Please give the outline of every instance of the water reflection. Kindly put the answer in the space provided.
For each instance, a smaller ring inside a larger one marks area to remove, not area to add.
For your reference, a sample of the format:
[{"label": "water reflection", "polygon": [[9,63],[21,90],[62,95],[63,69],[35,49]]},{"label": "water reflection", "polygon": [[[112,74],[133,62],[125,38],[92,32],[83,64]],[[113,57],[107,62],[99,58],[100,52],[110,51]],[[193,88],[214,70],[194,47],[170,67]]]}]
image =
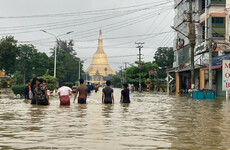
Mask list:
[{"label": "water reflection", "polygon": [[[155,95],[147,93],[140,94],[136,93],[131,94],[132,103],[128,104],[120,104],[117,98],[114,104],[102,105],[100,99],[102,94],[91,94],[87,104],[72,104],[69,106],[59,106],[59,102],[58,97],[51,97],[51,106],[41,106],[31,105],[22,99],[14,99],[11,93],[7,91],[0,94],[0,149],[94,149],[139,149],[168,149],[183,150],[187,149],[196,150],[201,149],[206,150],[228,150],[230,147],[230,101],[225,101],[220,99],[212,101],[208,100],[201,101],[184,98],[170,97],[163,95]],[[120,96],[120,89],[114,89],[115,98]]]},{"label": "water reflection", "polygon": [[112,104],[104,104],[102,107],[102,115],[106,118],[111,118],[111,114],[113,111],[114,105]]},{"label": "water reflection", "polygon": [[87,104],[78,104],[77,103],[76,108],[78,111],[77,117],[82,118],[84,118],[87,114]]},{"label": "water reflection", "polygon": [[129,110],[130,103],[121,103],[122,109],[122,113],[127,113]]},{"label": "water reflection", "polygon": [[185,146],[189,149],[216,149],[221,147],[221,139],[223,139],[220,128],[219,129],[220,125],[223,121],[222,114],[222,109],[223,101],[208,101],[210,100],[202,101],[195,101],[191,100],[185,101],[180,99],[175,101],[173,110],[171,111],[173,119],[170,124],[175,129],[170,132],[175,137],[170,138],[172,143],[172,148],[179,149],[183,149]]}]

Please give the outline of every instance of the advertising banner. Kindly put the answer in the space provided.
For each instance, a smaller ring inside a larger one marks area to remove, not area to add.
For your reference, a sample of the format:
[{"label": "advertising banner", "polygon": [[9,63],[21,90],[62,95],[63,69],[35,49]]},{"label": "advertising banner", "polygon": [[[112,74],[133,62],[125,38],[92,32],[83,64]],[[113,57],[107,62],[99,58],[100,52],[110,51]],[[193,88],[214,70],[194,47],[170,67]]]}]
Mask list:
[{"label": "advertising banner", "polygon": [[0,71],[0,78],[3,78],[5,76],[5,72],[4,71]]},{"label": "advertising banner", "polygon": [[222,67],[222,80],[223,78],[222,83],[222,90],[225,91],[230,91],[230,60],[223,60]]}]

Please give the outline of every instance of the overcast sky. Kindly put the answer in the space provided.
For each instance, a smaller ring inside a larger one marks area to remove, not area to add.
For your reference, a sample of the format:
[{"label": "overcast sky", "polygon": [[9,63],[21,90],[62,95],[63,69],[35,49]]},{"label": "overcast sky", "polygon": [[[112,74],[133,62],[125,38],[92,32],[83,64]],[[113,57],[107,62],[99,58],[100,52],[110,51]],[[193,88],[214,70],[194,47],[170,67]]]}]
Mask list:
[{"label": "overcast sky", "polygon": [[[45,33],[39,30],[45,30],[53,34],[58,35],[60,39],[65,40],[73,39],[75,43],[75,48],[78,57],[85,61],[84,68],[85,70],[90,65],[93,55],[97,49],[97,41],[100,28],[102,29],[102,33],[104,48],[104,50],[107,55],[110,66],[114,71],[118,70],[120,66],[124,66],[123,62],[128,62],[131,64],[137,60],[138,49],[136,47],[135,42],[145,42],[143,50],[143,61],[153,61],[153,57],[157,47],[164,46],[172,46],[173,44],[174,34],[170,26],[173,25],[174,14],[173,5],[173,0],[1,0],[0,11],[0,36],[13,35],[19,43],[28,44],[33,44],[40,52],[45,52],[50,56],[50,48],[54,46],[55,42],[54,36]],[[62,35],[70,31],[74,31],[73,33],[66,35]]]}]

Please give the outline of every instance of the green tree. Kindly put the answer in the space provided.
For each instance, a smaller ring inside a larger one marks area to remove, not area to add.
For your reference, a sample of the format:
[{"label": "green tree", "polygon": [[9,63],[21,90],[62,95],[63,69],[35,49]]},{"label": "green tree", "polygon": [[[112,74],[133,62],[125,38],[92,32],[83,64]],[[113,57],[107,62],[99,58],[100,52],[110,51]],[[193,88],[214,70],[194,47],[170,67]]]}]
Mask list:
[{"label": "green tree", "polygon": [[[139,68],[137,64],[139,63],[135,62],[136,65],[131,65],[131,67],[128,67],[125,73],[127,82],[130,83],[134,84],[136,86],[140,85],[139,84]],[[157,70],[158,66],[156,63],[148,62],[144,62],[140,65],[142,66],[140,72],[141,70],[141,78],[142,86],[145,86],[145,82],[149,76],[149,71],[152,70]],[[151,78],[152,82],[154,82],[154,77]]]},{"label": "green tree", "polygon": [[21,72],[20,71],[16,71],[13,75],[11,83],[15,85],[22,85],[23,83],[23,76]]},{"label": "green tree", "polygon": [[42,78],[46,80],[46,84],[50,91],[51,89],[52,91],[56,88],[57,84],[57,78],[55,78],[52,76],[46,74],[40,77],[41,78]]},{"label": "green tree", "polygon": [[154,56],[155,61],[154,62],[159,66],[158,73],[158,77],[161,78],[165,78],[166,76],[166,70],[168,67],[173,65],[174,58],[174,54],[173,49],[172,47],[159,47],[156,52]]},{"label": "green tree", "polygon": [[56,45],[53,49],[52,47],[51,50],[52,55],[54,55],[54,50],[57,49],[57,54],[62,53],[68,53],[74,55],[76,55],[77,54],[74,49],[73,46],[74,48],[74,43],[72,39],[68,41],[65,40],[65,41],[59,39],[56,41]]},{"label": "green tree", "polygon": [[0,41],[0,70],[4,69],[6,72],[6,74],[13,74],[15,72],[16,68],[15,66],[16,62],[16,58],[18,53],[17,42],[14,38],[13,36],[5,36],[7,37],[3,37]]},{"label": "green tree", "polygon": [[25,44],[23,45],[19,45],[18,50],[19,48],[19,54],[17,60],[17,70],[21,71],[23,74],[24,80],[24,84],[26,79],[30,79],[34,76],[40,76],[45,74],[47,70],[50,66],[50,58],[44,53],[38,52],[36,48],[33,45],[29,44],[30,45]]},{"label": "green tree", "polygon": [[[73,40],[67,41],[58,40],[55,47],[50,50],[52,54],[51,58],[53,61],[54,57],[54,51],[56,47],[57,51],[57,77],[60,83],[61,82],[73,82],[77,80],[78,79],[79,69],[79,62],[80,64],[80,72],[83,73],[85,72],[82,70],[83,66],[82,63],[79,58],[75,56],[76,54],[76,53],[73,47],[74,45]],[[53,65],[53,62],[50,64]]]},{"label": "green tree", "polygon": [[121,88],[121,80],[120,76],[116,75],[112,76],[112,78],[110,80],[113,86],[117,88]]}]

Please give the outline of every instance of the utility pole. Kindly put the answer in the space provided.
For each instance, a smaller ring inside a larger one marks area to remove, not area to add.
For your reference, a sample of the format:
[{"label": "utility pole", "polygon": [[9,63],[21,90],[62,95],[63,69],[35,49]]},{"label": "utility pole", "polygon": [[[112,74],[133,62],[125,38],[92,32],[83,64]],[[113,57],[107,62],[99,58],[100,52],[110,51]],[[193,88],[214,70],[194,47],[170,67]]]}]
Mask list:
[{"label": "utility pole", "polygon": [[120,70],[121,80],[121,86],[123,83],[123,73],[122,75],[123,69],[122,68],[124,67],[120,66],[121,72]]},{"label": "utility pole", "polygon": [[141,55],[141,49],[143,48],[142,44],[143,46],[144,42],[139,42],[137,43],[138,42],[134,43],[137,44],[137,47],[135,47],[139,49],[139,55],[138,53],[139,59],[139,92],[141,92],[141,57],[142,53]]},{"label": "utility pole", "polygon": [[208,12],[207,6],[208,4],[208,0],[205,0],[205,43],[206,49],[208,46],[209,54],[209,89],[212,90],[212,49],[213,51],[212,46],[213,41],[211,37],[213,36],[209,35],[211,36],[209,41],[209,45],[208,42],[208,40],[207,40],[209,36],[207,33],[208,33],[208,24],[207,20]]},{"label": "utility pole", "polygon": [[124,62],[125,66],[124,70],[125,70],[124,78],[124,82],[128,82],[126,80],[126,74],[127,64],[129,64],[129,62]]},{"label": "utility pole", "polygon": [[213,48],[212,45],[213,41],[211,37],[209,41],[209,90],[212,90],[212,52]]},{"label": "utility pole", "polygon": [[193,22],[193,15],[192,4],[192,0],[189,0],[189,10],[188,14],[189,28],[189,43],[191,47],[190,51],[191,61],[191,87],[192,85],[191,89],[192,88],[196,87],[194,86],[195,82],[194,73],[194,56],[195,40],[195,26]]}]

